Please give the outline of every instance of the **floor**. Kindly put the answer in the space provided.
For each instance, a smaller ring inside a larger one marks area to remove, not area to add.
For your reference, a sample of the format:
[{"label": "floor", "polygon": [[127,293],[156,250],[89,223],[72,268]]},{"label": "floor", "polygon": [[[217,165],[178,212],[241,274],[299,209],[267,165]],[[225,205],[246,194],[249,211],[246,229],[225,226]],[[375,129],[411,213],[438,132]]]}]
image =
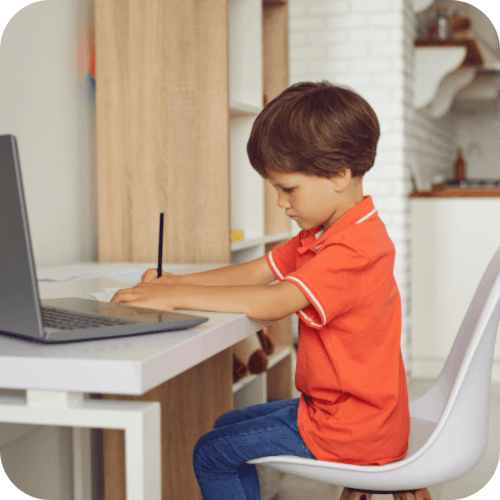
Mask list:
[{"label": "floor", "polygon": [[[433,500],[453,500],[467,497],[479,491],[492,477],[498,464],[500,452],[500,429],[498,425],[500,418],[500,382],[493,382],[491,389],[490,422],[490,437],[486,451],[478,465],[465,476],[452,482],[428,488]],[[339,500],[343,488],[313,481],[286,474],[278,474],[278,494],[274,496],[272,500]],[[409,384],[409,400],[415,399],[426,391],[432,384],[432,380],[415,380]],[[392,495],[373,495],[372,500],[393,500]]]}]

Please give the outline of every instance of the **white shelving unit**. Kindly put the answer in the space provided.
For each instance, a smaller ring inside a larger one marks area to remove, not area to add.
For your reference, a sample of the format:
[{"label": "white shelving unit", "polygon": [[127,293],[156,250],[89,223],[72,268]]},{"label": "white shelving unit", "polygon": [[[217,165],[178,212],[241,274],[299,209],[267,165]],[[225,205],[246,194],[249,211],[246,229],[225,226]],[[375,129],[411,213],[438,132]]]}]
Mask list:
[{"label": "white shelving unit", "polygon": [[[230,201],[231,229],[244,231],[244,241],[231,243],[231,262],[235,264],[249,261],[265,255],[270,246],[290,238],[292,233],[279,225],[269,225],[266,217],[274,218],[277,214],[266,199],[265,181],[250,165],[247,154],[247,143],[255,120],[263,108],[264,94],[271,98],[285,88],[265,88],[265,71],[272,76],[278,73],[285,86],[289,72],[283,69],[287,65],[266,64],[266,54],[273,54],[274,58],[281,56],[287,58],[287,28],[288,18],[286,1],[277,3],[264,0],[229,0],[229,128],[230,150]],[[274,325],[280,334],[275,343],[275,353],[269,358],[268,371],[258,375],[249,375],[233,386],[234,409],[267,402],[268,392],[278,398],[289,398],[295,370],[292,357],[295,353],[293,345],[279,345],[288,342],[282,334],[286,329],[282,326]],[[273,31],[273,37],[263,35],[266,29]],[[293,364],[293,373],[289,373],[289,368]],[[277,231],[276,234],[265,234],[270,232]],[[281,79],[271,78],[274,82]]]},{"label": "white shelving unit", "polygon": [[[259,404],[267,402],[268,396],[268,371],[286,359],[290,357],[292,361],[291,366],[291,376],[293,377],[295,373],[296,357],[295,351],[293,346],[279,346],[269,358],[268,369],[269,370],[260,374],[249,374],[233,385],[233,392],[234,408],[240,408],[251,405]],[[299,397],[300,394],[295,390],[293,397]]]},{"label": "white shelving unit", "polygon": [[241,263],[263,255],[263,245],[258,241],[264,237],[264,181],[250,165],[246,151],[246,145],[255,119],[263,108],[263,52],[262,19],[263,9],[261,0],[229,0],[229,84],[230,106],[230,168],[231,190],[231,228],[235,230],[243,230],[245,239],[242,243],[255,242],[253,244],[237,247],[232,246],[232,263]]}]

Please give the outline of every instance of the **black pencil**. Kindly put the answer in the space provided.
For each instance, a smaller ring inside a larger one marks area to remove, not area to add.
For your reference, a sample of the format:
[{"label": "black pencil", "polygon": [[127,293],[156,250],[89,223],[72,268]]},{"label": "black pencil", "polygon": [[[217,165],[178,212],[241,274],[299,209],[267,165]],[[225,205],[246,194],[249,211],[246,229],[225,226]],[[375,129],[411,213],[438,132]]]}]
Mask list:
[{"label": "black pencil", "polygon": [[158,278],[162,276],[162,264],[163,242],[163,229],[164,217],[164,213],[160,213],[160,218],[159,237],[158,258],[158,268],[157,270]]}]

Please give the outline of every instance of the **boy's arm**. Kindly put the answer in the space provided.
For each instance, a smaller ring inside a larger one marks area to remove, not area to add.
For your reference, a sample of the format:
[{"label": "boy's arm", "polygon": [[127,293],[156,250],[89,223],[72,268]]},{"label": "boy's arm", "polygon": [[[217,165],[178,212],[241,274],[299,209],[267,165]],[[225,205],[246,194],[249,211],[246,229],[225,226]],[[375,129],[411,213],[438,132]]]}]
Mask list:
[{"label": "boy's arm", "polygon": [[267,321],[275,321],[283,318],[307,306],[310,302],[297,286],[287,281],[283,281],[277,284],[269,285],[204,286],[196,285],[167,285],[159,283],[139,283],[134,288],[119,290],[110,302],[135,306],[169,310],[176,309],[188,309],[209,311],[243,313],[248,315],[251,319]]},{"label": "boy's arm", "polygon": [[268,284],[276,279],[268,264],[265,255],[250,262],[222,267],[214,270],[192,274],[180,275],[174,275],[166,273],[157,279],[157,269],[148,269],[142,277],[142,281],[151,283],[176,284],[214,286],[247,285]]}]

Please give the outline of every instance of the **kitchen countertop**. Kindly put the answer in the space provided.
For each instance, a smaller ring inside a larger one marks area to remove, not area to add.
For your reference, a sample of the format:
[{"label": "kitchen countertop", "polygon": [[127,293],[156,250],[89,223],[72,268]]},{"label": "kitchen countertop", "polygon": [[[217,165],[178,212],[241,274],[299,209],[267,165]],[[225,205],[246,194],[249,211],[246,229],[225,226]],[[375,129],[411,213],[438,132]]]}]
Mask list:
[{"label": "kitchen countertop", "polygon": [[410,195],[411,198],[441,198],[470,197],[474,198],[477,197],[500,197],[500,188],[449,188],[451,187],[441,188],[436,186],[435,188],[429,191],[413,191]]}]

